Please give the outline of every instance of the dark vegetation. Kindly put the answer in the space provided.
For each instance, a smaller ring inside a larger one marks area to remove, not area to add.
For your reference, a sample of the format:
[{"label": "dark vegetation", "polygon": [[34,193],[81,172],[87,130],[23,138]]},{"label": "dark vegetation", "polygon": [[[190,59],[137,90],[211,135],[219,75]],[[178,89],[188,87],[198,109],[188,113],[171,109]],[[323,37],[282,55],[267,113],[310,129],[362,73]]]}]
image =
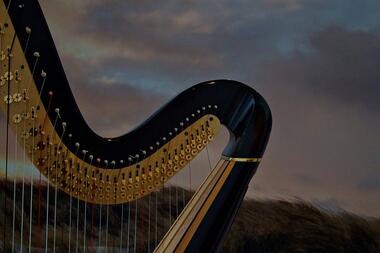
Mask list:
[{"label": "dark vegetation", "polygon": [[[223,252],[380,252],[380,220],[373,218],[364,218],[343,211],[337,212],[324,211],[302,201],[293,202],[281,201],[262,201],[246,200],[243,204],[224,244]],[[124,222],[121,226],[121,204],[108,207],[108,235],[106,235],[107,221],[107,206],[102,206],[80,203],[78,234],[78,240],[76,239],[77,209],[77,199],[72,199],[71,251],[83,252],[85,211],[86,207],[86,252],[94,252],[99,245],[99,231],[101,231],[100,246],[109,248],[107,252],[118,252],[122,241],[122,252],[127,252],[127,239],[129,234],[129,252],[133,252],[133,248],[135,221],[135,202],[123,206]],[[157,194],[157,240],[160,240],[184,205],[191,198],[191,192],[175,187],[166,187]],[[137,252],[142,253],[154,248],[155,244],[155,203],[156,193],[146,197],[137,202],[136,236]],[[45,248],[46,208],[47,186],[35,183],[33,189],[33,213],[32,242],[33,252],[44,252]],[[0,189],[0,244],[2,250],[4,227],[6,231],[6,252],[11,252],[12,243],[13,211],[13,183],[9,181],[6,193],[6,210],[4,206],[4,185],[2,181]],[[67,252],[69,237],[69,209],[70,197],[58,190],[56,241],[56,252]],[[21,208],[22,183],[17,183],[16,187],[15,232],[15,249],[20,250]],[[30,185],[25,183],[23,243],[24,252],[28,249],[29,237]],[[48,248],[48,252],[52,252],[53,242],[54,206],[54,188],[50,188]],[[120,240],[120,229],[123,225],[123,239]],[[130,214],[130,224],[128,224],[128,210]],[[148,229],[150,212],[150,229]],[[100,224],[100,208],[101,212],[101,220]]]}]

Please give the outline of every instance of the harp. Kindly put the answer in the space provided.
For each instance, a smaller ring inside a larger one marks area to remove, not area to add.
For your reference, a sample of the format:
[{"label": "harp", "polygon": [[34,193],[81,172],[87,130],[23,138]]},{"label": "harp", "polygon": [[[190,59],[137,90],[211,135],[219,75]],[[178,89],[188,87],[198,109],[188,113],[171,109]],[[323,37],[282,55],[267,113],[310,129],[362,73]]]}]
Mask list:
[{"label": "harp", "polygon": [[[229,80],[215,80],[198,84],[184,91],[160,109],[143,123],[125,135],[113,138],[103,138],[92,131],[85,121],[73,97],[46,22],[37,0],[4,0],[0,2],[1,71],[1,81],[0,85],[1,109],[6,120],[6,135],[2,134],[1,142],[6,142],[6,156],[4,192],[13,190],[7,187],[8,152],[9,138],[8,131],[12,130],[17,141],[30,161],[47,182],[46,205],[45,221],[41,221],[38,210],[38,221],[32,221],[36,215],[31,202],[29,219],[23,205],[20,213],[13,214],[13,233],[11,237],[12,216],[5,216],[2,224],[4,233],[2,238],[3,252],[14,251],[63,251],[90,252],[88,233],[78,244],[78,223],[82,225],[84,234],[89,228],[90,206],[100,213],[100,221],[96,230],[108,230],[109,208],[122,207],[135,203],[134,212],[138,208],[137,201],[153,195],[157,197],[157,192],[174,176],[192,161],[213,139],[222,124],[229,130],[230,138],[220,160],[184,207],[181,213],[175,216],[172,224],[159,243],[146,240],[137,248],[135,231],[134,244],[126,245],[130,240],[130,234],[123,238],[120,233],[120,252],[214,252],[219,250],[247,190],[248,185],[262,158],[271,131],[271,111],[262,96],[250,87],[238,82]],[[56,227],[61,219],[69,219],[69,227],[65,233],[69,237],[64,250],[56,246]],[[57,217],[57,195],[64,196],[71,203],[64,217]],[[15,215],[20,215],[24,221],[30,219],[30,226],[24,225],[24,232],[19,236],[14,235]],[[107,253],[108,234],[94,235]],[[36,237],[34,229],[45,227],[43,234]],[[4,210],[13,207],[4,197]],[[153,230],[149,224],[146,234],[152,238]],[[56,209],[49,209],[49,205],[53,205]],[[14,189],[14,196],[19,193]],[[33,188],[30,192],[32,201]]]}]

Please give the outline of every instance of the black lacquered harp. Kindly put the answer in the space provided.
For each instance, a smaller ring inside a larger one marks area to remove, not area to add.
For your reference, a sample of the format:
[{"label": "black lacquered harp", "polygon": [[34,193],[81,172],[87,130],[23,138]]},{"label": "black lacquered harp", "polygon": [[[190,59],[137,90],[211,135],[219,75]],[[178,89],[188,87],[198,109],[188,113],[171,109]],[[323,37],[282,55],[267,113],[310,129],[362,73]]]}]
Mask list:
[{"label": "black lacquered harp", "polygon": [[[1,81],[0,85],[1,109],[6,120],[6,134],[1,133],[1,142],[6,143],[4,193],[4,211],[2,243],[2,251],[43,252],[95,252],[100,250],[114,252],[214,252],[219,250],[244,197],[249,183],[261,160],[271,131],[271,112],[264,98],[253,89],[239,82],[228,80],[209,81],[195,85],[181,93],[132,131],[122,136],[111,138],[103,138],[92,131],[85,121],[74,99],[47,25],[37,0],[4,0],[0,2],[1,70]],[[166,233],[157,236],[157,211],[157,202],[154,211],[151,202],[171,179],[191,162],[213,139],[222,124],[229,130],[230,138],[220,160],[191,198],[182,203],[181,212],[170,213],[171,225]],[[19,191],[16,184],[9,186],[7,180],[10,130],[30,161],[44,179],[44,191],[33,189],[33,179]],[[139,206],[145,211],[142,232],[130,226],[141,220],[137,217],[138,201],[149,198],[148,205]],[[110,245],[109,226],[115,223],[115,218],[120,224],[120,233],[111,235],[118,239]],[[29,205],[23,195],[21,205],[15,201],[30,187]],[[13,204],[6,199],[7,195],[14,196]],[[113,209],[120,217],[108,216]],[[136,239],[137,234],[146,238],[142,240]],[[61,234],[57,236],[57,227],[61,228]]]}]

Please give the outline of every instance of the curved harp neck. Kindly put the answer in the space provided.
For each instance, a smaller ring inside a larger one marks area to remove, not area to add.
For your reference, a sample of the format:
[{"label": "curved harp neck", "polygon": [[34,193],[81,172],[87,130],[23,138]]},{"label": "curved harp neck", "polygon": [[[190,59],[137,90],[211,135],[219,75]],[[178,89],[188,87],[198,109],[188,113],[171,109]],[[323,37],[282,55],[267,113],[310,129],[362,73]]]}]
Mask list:
[{"label": "curved harp neck", "polygon": [[155,191],[193,159],[213,138],[222,124],[229,130],[231,138],[223,154],[223,158],[200,187],[157,248],[155,252],[214,252],[219,250],[224,237],[228,231],[247,190],[248,185],[260,162],[270,135],[272,120],[269,107],[261,95],[251,88],[239,82],[228,80],[216,80],[198,84],[184,91],[164,106],[142,124],[127,134],[113,138],[104,138],[93,132],[85,122],[73,97],[44,17],[37,0],[30,0],[19,6],[16,1],[4,0],[0,4],[1,19],[5,17],[6,23],[1,24],[1,57],[2,61],[0,93],[2,101],[0,107],[7,115],[11,128],[15,130],[18,139],[23,141],[24,150],[29,156],[32,162],[56,187],[80,200],[97,204],[115,204],[129,202],[135,200]]}]

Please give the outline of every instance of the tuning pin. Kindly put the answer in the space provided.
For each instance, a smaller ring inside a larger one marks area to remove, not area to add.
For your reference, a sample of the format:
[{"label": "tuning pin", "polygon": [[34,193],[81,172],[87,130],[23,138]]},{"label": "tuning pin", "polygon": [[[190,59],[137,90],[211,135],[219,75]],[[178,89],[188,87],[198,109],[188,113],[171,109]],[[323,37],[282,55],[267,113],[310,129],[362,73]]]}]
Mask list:
[{"label": "tuning pin", "polygon": [[189,122],[189,118],[187,116],[185,120],[188,122]]},{"label": "tuning pin", "polygon": [[120,163],[123,164],[124,162],[124,160],[120,160]]},{"label": "tuning pin", "polygon": [[152,150],[154,149],[153,146],[150,146],[149,149]]},{"label": "tuning pin", "polygon": [[169,132],[169,136],[172,136],[172,132]]},{"label": "tuning pin", "polygon": [[56,108],[55,111],[58,115],[60,111],[60,109],[58,108]]},{"label": "tuning pin", "polygon": [[8,96],[8,95],[4,97],[4,102],[7,104],[11,104],[13,101],[13,97],[12,96]]},{"label": "tuning pin", "polygon": [[158,142],[156,142],[156,145],[159,146],[161,144]]},{"label": "tuning pin", "polygon": [[136,154],[135,157],[136,158],[138,159],[139,158],[139,154]]},{"label": "tuning pin", "polygon": [[3,78],[7,81],[12,81],[14,76],[13,77],[13,73],[12,72],[8,72],[8,70],[4,75],[4,77]]},{"label": "tuning pin", "polygon": [[31,28],[27,26],[25,28],[26,33],[29,34],[32,32]]},{"label": "tuning pin", "polygon": [[162,139],[165,143],[166,141],[166,137],[163,137]]},{"label": "tuning pin", "polygon": [[34,54],[34,57],[39,58],[40,56],[39,52],[35,51],[37,52],[34,52],[33,56]]},{"label": "tuning pin", "polygon": [[195,117],[195,114],[191,114],[192,117]]},{"label": "tuning pin", "polygon": [[67,136],[70,138],[72,138],[72,134],[71,133]]},{"label": "tuning pin", "polygon": [[132,158],[130,157],[128,157],[128,161],[131,162],[132,162]]},{"label": "tuning pin", "polygon": [[14,102],[18,102],[16,103],[21,102],[22,98],[22,95],[20,93],[15,93],[13,96],[13,98]]},{"label": "tuning pin", "polygon": [[82,154],[84,154],[84,155],[88,153],[88,151],[86,150],[82,150]]},{"label": "tuning pin", "polygon": [[99,163],[102,161],[100,160],[102,159],[98,158],[95,160]]},{"label": "tuning pin", "polygon": [[214,105],[214,108],[217,109],[219,107],[216,105]]},{"label": "tuning pin", "polygon": [[183,126],[185,124],[182,122],[180,122],[180,126]]},{"label": "tuning pin", "polygon": [[20,114],[15,114],[12,119],[13,119],[13,122],[17,124],[21,122],[22,118]]},{"label": "tuning pin", "polygon": [[147,153],[145,150],[141,150],[141,153],[145,156]]},{"label": "tuning pin", "polygon": [[112,165],[115,165],[116,163],[113,159],[111,162]]},{"label": "tuning pin", "polygon": [[94,157],[92,156],[94,155],[90,155],[89,158],[91,161],[92,161]]},{"label": "tuning pin", "polygon": [[213,107],[210,105],[208,105],[208,108],[211,109]]},{"label": "tuning pin", "polygon": [[64,130],[65,129],[67,125],[67,123],[66,122],[62,122],[62,126]]},{"label": "tuning pin", "polygon": [[174,128],[174,131],[177,132],[178,132],[178,128]]},{"label": "tuning pin", "polygon": [[53,92],[51,91],[49,91],[48,94],[49,96],[53,96]]},{"label": "tuning pin", "polygon": [[78,149],[80,147],[80,143],[76,142],[75,145]]},{"label": "tuning pin", "polygon": [[43,70],[41,72],[41,77],[46,78],[47,73]]},{"label": "tuning pin", "polygon": [[205,108],[203,105],[202,110],[206,110],[206,106]]}]

